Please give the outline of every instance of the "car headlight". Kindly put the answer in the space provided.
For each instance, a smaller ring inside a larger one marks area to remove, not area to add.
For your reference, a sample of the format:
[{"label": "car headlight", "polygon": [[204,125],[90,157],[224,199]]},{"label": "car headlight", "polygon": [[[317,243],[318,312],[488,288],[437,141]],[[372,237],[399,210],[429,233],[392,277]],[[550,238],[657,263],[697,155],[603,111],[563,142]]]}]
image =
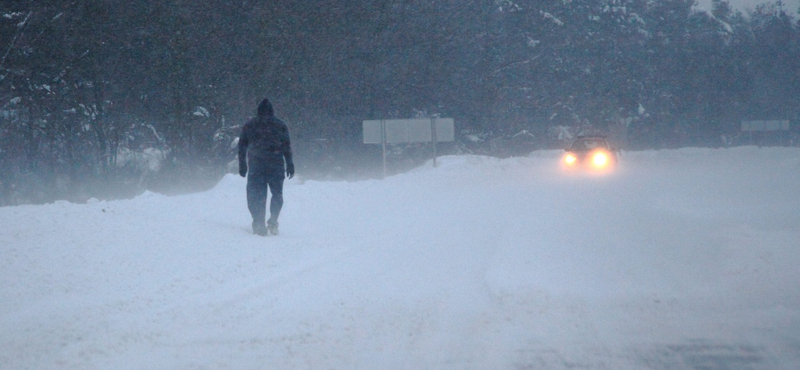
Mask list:
[{"label": "car headlight", "polygon": [[575,155],[571,154],[567,154],[564,158],[564,162],[568,165],[572,165],[576,163],[577,159]]},{"label": "car headlight", "polygon": [[607,165],[609,161],[609,158],[607,154],[603,152],[597,152],[599,153],[595,153],[592,157],[592,162],[594,166],[599,167],[603,167]]}]

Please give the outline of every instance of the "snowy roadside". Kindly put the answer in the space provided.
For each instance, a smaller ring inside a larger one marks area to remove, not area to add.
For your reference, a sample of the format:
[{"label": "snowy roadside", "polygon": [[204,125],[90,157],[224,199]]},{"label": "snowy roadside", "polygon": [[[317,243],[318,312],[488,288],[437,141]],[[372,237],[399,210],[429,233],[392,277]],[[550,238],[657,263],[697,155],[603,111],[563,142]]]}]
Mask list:
[{"label": "snowy roadside", "polygon": [[698,369],[794,369],[800,366],[800,183],[800,149],[747,147],[723,150],[695,149],[625,153],[619,173],[604,177],[561,174],[555,164],[558,152],[536,152],[525,158],[498,159],[478,156],[443,157],[437,170],[427,167],[381,180],[346,183],[288,180],[281,236],[262,238],[250,234],[243,179],[229,175],[209,192],[173,197],[148,193],[133,200],[0,208],[0,369],[261,369],[265,368],[512,369]]}]

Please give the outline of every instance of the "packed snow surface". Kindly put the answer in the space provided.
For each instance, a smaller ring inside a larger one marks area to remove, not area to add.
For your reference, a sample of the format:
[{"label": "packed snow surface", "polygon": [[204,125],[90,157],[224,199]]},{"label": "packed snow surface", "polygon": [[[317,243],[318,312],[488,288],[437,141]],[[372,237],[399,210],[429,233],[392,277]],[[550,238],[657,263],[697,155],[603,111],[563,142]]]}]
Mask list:
[{"label": "packed snow surface", "polygon": [[800,369],[800,148],[730,148],[625,152],[615,173],[603,176],[560,172],[557,151],[535,152],[526,157],[505,159],[476,156],[450,156],[407,173],[379,180],[346,183],[287,180],[280,236],[253,236],[245,200],[245,179],[230,174],[208,192],[171,197],[148,193],[131,200],[0,207],[0,369],[690,369]]}]

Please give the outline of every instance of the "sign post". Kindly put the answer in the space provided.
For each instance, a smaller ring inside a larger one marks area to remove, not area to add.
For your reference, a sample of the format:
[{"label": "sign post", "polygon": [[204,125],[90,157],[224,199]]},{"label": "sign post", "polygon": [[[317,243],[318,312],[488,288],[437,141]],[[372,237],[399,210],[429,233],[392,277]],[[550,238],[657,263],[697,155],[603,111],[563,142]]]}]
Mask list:
[{"label": "sign post", "polygon": [[433,153],[433,167],[436,168],[437,166],[437,151],[436,144],[437,140],[436,133],[436,127],[435,125],[436,119],[432,117],[430,121],[431,125],[430,127],[432,135]]},{"label": "sign post", "polygon": [[431,142],[433,149],[433,166],[437,167],[437,142],[450,142],[454,141],[454,120],[451,118],[434,118],[427,119],[402,119],[380,120],[367,120],[363,121],[363,142],[366,144],[376,144],[380,143],[382,146],[383,156],[384,178],[387,172],[386,165],[386,143],[404,143]]},{"label": "sign post", "polygon": [[386,150],[386,133],[385,120],[381,120],[381,134],[382,142],[381,140],[382,148],[382,154],[383,174],[383,178],[387,177],[386,176],[387,171]]}]

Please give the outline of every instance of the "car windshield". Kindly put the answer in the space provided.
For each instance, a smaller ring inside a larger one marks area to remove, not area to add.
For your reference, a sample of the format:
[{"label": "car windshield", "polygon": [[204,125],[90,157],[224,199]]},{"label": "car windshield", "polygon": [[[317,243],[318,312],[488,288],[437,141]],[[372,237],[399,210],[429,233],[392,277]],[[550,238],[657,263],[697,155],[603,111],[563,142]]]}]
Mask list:
[{"label": "car windshield", "polygon": [[571,149],[574,150],[592,150],[598,148],[606,148],[602,140],[596,140],[578,140],[574,142]]}]

